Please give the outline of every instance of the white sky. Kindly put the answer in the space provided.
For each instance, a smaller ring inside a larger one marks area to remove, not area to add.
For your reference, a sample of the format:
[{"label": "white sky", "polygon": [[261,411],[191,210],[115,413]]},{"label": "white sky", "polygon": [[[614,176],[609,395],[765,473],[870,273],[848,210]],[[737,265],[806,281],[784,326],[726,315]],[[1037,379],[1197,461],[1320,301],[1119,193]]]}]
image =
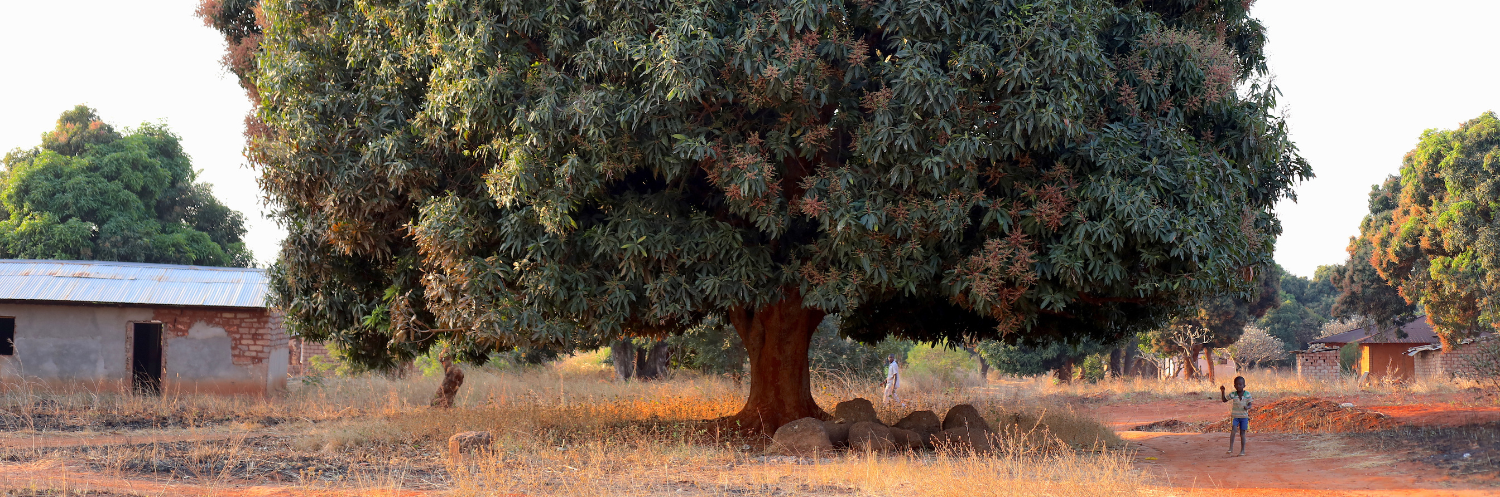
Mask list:
[{"label": "white sky", "polygon": [[[1432,0],[1424,2],[1301,0],[1260,0],[1251,12],[1268,26],[1268,55],[1296,141],[1319,177],[1296,187],[1300,203],[1278,206],[1285,229],[1275,259],[1293,273],[1309,277],[1317,266],[1344,262],[1348,237],[1357,234],[1370,186],[1399,171],[1401,159],[1425,129],[1449,129],[1488,110],[1500,110],[1500,67],[1490,55],[1500,3],[1481,0]],[[263,265],[273,259],[284,232],[264,216],[254,172],[244,167],[242,125],[249,104],[235,81],[218,63],[224,49],[221,37],[192,15],[197,0],[105,1],[90,0],[65,2],[0,0],[0,152],[40,144],[40,134],[52,128],[59,113],[81,103],[94,107],[105,120],[121,127],[162,120],[183,138],[183,146],[222,202],[246,214],[249,225],[248,244]]]}]

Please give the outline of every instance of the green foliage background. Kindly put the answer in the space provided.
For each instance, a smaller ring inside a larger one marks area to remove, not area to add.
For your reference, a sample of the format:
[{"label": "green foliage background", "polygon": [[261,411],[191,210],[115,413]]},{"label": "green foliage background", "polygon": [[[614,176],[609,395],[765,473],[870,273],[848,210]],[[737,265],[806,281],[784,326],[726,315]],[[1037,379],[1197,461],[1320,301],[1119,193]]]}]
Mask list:
[{"label": "green foliage background", "polygon": [[210,186],[196,181],[197,174],[179,142],[179,138],[162,125],[144,124],[122,135],[98,118],[92,109],[80,105],[62,114],[55,129],[43,134],[40,147],[13,150],[5,156],[0,177],[0,258],[91,260],[248,267],[255,261],[241,239],[245,233],[244,216],[224,206],[212,195]]}]

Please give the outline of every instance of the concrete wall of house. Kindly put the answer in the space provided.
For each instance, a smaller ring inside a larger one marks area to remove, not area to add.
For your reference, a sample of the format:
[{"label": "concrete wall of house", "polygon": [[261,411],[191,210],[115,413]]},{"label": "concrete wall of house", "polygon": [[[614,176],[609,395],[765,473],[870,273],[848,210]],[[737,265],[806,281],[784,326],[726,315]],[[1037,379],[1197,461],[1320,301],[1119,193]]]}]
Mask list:
[{"label": "concrete wall of house", "polygon": [[1339,360],[1339,349],[1334,349],[1317,352],[1306,352],[1296,354],[1298,376],[1302,378],[1315,381],[1334,381],[1339,379],[1341,375]]},{"label": "concrete wall of house", "polygon": [[15,316],[15,356],[0,357],[0,376],[7,385],[24,381],[64,390],[127,391],[130,385],[131,333],[133,323],[154,322],[163,324],[163,363],[162,386],[165,394],[220,393],[267,393],[285,388],[287,361],[286,342],[279,315],[261,309],[92,306],[57,304],[0,304],[0,316]]},{"label": "concrete wall of house", "polygon": [[148,308],[97,307],[17,304],[0,303],[0,316],[15,317],[15,355],[0,358],[0,377],[9,386],[23,379],[44,387],[84,387],[106,391],[128,389],[130,376],[129,350],[132,323],[152,321],[152,310]]},{"label": "concrete wall of house", "polygon": [[1367,378],[1374,379],[1409,380],[1413,378],[1415,367],[1414,358],[1405,354],[1413,345],[1397,343],[1393,344],[1360,344],[1360,372],[1368,374]]}]

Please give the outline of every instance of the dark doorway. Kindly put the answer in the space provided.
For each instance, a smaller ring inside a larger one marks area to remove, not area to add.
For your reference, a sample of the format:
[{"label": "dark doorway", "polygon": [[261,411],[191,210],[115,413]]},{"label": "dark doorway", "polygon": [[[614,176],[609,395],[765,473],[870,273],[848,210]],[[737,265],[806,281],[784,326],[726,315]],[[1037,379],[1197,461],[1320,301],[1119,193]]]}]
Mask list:
[{"label": "dark doorway", "polygon": [[134,323],[132,336],[133,350],[131,362],[133,391],[139,394],[152,395],[158,395],[161,391],[162,357],[161,334],[163,326],[159,323]]}]

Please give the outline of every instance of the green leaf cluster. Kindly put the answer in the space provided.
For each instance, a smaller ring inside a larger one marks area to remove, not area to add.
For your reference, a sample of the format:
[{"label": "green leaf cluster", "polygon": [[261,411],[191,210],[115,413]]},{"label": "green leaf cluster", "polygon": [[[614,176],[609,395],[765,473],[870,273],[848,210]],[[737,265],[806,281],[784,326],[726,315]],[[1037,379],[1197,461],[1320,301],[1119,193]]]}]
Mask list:
[{"label": "green leaf cluster", "polygon": [[122,135],[99,119],[91,108],[79,106],[62,114],[54,131],[43,134],[41,146],[27,150],[17,149],[5,155],[0,181],[0,258],[94,260],[247,267],[255,262],[242,240],[245,231],[243,215],[224,206],[213,196],[209,185],[196,181],[196,172],[179,144],[180,139],[163,125],[145,124]]},{"label": "green leaf cluster", "polygon": [[1410,320],[1420,306],[1445,344],[1500,325],[1500,281],[1494,276],[1500,273],[1500,234],[1495,219],[1500,202],[1500,118],[1488,111],[1452,130],[1429,130],[1423,133],[1415,149],[1404,156],[1401,174],[1375,187],[1370,196],[1370,214],[1362,221],[1360,237],[1350,242],[1351,265],[1360,264],[1339,302],[1364,315],[1386,322]]},{"label": "green leaf cluster", "polygon": [[1264,73],[1262,28],[1241,1],[1114,2],[1091,0],[905,2],[889,1],[415,1],[269,0],[259,6],[257,60],[248,75],[260,107],[249,131],[264,187],[289,228],[274,289],[296,328],[346,344],[373,364],[429,341],[422,328],[444,329],[486,346],[595,347],[617,336],[683,333],[711,316],[796,298],[806,308],[843,314],[844,334],[871,344],[890,336],[919,340],[1110,341],[1153,326],[1203,296],[1253,292],[1250,276],[1267,267],[1279,223],[1270,208],[1310,173],[1275,112],[1276,89],[1254,78]]}]

